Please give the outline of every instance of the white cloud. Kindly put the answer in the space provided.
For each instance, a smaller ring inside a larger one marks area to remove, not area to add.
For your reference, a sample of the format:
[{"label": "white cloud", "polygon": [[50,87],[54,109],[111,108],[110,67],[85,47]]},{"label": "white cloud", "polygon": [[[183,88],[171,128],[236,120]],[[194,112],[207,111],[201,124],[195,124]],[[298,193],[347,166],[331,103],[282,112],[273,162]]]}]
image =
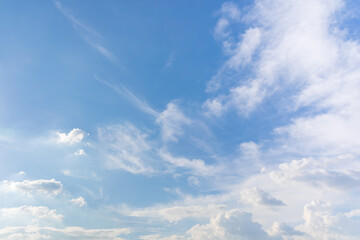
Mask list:
[{"label": "white cloud", "polygon": [[241,153],[243,156],[244,157],[249,159],[254,160],[258,159],[260,156],[260,146],[254,142],[250,141],[251,142],[244,142],[239,145],[239,149]]},{"label": "white cloud", "polygon": [[151,148],[150,144],[147,141],[147,134],[142,132],[134,126],[130,124],[125,124],[123,125],[115,125],[104,128],[98,128],[99,145],[106,159],[106,166],[110,169],[122,169],[135,174],[141,173],[145,174],[154,172],[154,169],[150,166],[149,155]]},{"label": "white cloud", "polygon": [[35,219],[37,221],[36,222],[40,220],[45,221],[56,221],[61,222],[63,218],[63,215],[59,214],[58,214],[56,210],[50,210],[49,208],[42,206],[22,206],[20,207],[4,208],[0,208],[0,214],[3,220],[4,219],[17,219],[23,221],[27,220],[31,220],[33,223]]},{"label": "white cloud", "polygon": [[175,60],[175,55],[173,50],[169,55],[165,65],[165,68],[168,68],[173,65],[173,64]]},{"label": "white cloud", "polygon": [[165,110],[161,113],[160,114],[156,120],[156,121],[161,127],[162,139],[165,141],[177,141],[177,137],[183,134],[183,131],[182,126],[191,124],[191,120],[183,114],[183,113],[180,109],[175,102],[170,102],[167,106]]},{"label": "white cloud", "polygon": [[218,205],[210,204],[208,205],[193,205],[185,206],[187,205],[171,206],[159,206],[132,211],[131,210],[130,216],[139,217],[144,217],[158,219],[162,219],[171,222],[177,222],[184,219],[189,218],[207,218],[217,214],[225,207],[222,205]]},{"label": "white cloud", "polygon": [[[339,0],[325,1],[321,0],[311,1],[290,1],[266,0],[257,1],[251,11],[243,17],[242,22],[252,23],[255,27],[249,27],[238,41],[230,43],[230,48],[225,53],[229,55],[229,59],[219,71],[217,75],[209,82],[208,89],[216,90],[222,85],[222,81],[230,78],[233,86],[226,95],[221,95],[207,100],[204,106],[208,111],[218,115],[232,108],[237,109],[242,114],[249,115],[266,98],[278,92],[284,93],[291,89],[290,103],[297,107],[314,105],[319,108],[325,109],[347,105],[358,101],[360,95],[355,91],[359,86],[356,80],[359,72],[355,66],[359,63],[360,57],[358,44],[350,40],[345,40],[343,35],[339,34],[337,18],[335,14],[343,8],[343,2]],[[226,35],[222,41],[229,42],[235,35]],[[251,63],[251,69],[245,68],[244,63]],[[212,106],[216,103],[216,107]]]},{"label": "white cloud", "polygon": [[[305,152],[311,154],[315,154],[320,151],[329,155],[348,153],[360,154],[360,139],[357,137],[360,132],[360,128],[358,124],[360,121],[360,115],[355,108],[348,113],[337,112],[320,114],[312,117],[305,117],[294,119],[293,123],[288,125],[288,126],[277,128],[276,131],[283,139],[284,145],[288,151],[301,152]],[[298,148],[299,144],[301,144],[302,148]],[[358,99],[354,98],[354,102]]]},{"label": "white cloud", "polygon": [[200,183],[197,177],[193,176],[189,176],[187,179],[187,180],[190,185],[199,186],[200,186]]},{"label": "white cloud", "polygon": [[175,157],[173,156],[169,153],[163,150],[162,149],[159,153],[162,159],[171,164],[171,166],[178,168],[188,169],[189,170],[195,174],[202,176],[210,176],[215,174],[221,170],[220,166],[211,165],[207,165],[203,160],[199,159],[189,159],[182,157]]},{"label": "white cloud", "polygon": [[158,117],[159,113],[151,107],[149,105],[146,101],[140,98],[124,86],[120,84],[115,85],[96,76],[94,76],[95,79],[109,87],[115,91],[120,95],[124,97],[132,103],[136,107],[145,113],[146,113],[154,117]]},{"label": "white cloud", "polygon": [[251,188],[250,188],[242,190],[240,194],[241,198],[241,201],[244,202],[256,205],[275,206],[283,206],[285,205],[282,201],[275,198],[271,196],[267,193],[255,187]]},{"label": "white cloud", "polygon": [[304,235],[304,233],[296,230],[293,228],[284,223],[276,222],[274,222],[271,228],[267,232],[272,236],[283,236],[285,240],[290,239],[286,237],[288,236],[300,236]]},{"label": "white cloud", "polygon": [[27,174],[23,171],[19,171],[17,174],[21,176],[22,176]]},{"label": "white cloud", "polygon": [[217,38],[222,39],[228,37],[230,33],[229,34],[229,29],[230,22],[237,21],[239,21],[241,16],[240,11],[236,5],[234,3],[230,2],[226,2],[224,3],[223,3],[219,12],[220,17],[218,21],[214,30],[214,36]]},{"label": "white cloud", "polygon": [[87,204],[84,198],[80,196],[81,197],[75,198],[70,200],[72,203],[81,207],[86,206]]},{"label": "white cloud", "polygon": [[146,235],[140,236],[140,239],[145,240],[184,240],[187,239],[183,236],[172,235],[170,236],[163,236],[159,234],[153,234],[149,235]]},{"label": "white cloud", "polygon": [[244,66],[252,61],[252,57],[254,54],[254,52],[258,47],[260,43],[261,39],[261,30],[258,28],[250,28],[243,34],[242,39],[242,41],[238,43],[236,47],[233,51],[230,58],[227,63],[226,63],[228,67],[233,69],[238,70],[240,66]]},{"label": "white cloud", "polygon": [[126,235],[130,233],[130,229],[126,228],[95,229],[85,229],[81,227],[68,227],[64,228],[46,227],[42,227],[35,225],[29,225],[25,227],[12,227],[0,229],[0,237],[5,239],[35,239],[33,240],[42,239],[91,239],[98,240],[96,239],[111,240],[122,240],[121,236]]},{"label": "white cloud", "polygon": [[87,43],[95,50],[105,57],[110,61],[116,63],[118,63],[118,61],[114,54],[106,48],[104,46],[101,42],[102,42],[102,37],[100,34],[83,23],[72,14],[71,10],[67,9],[62,5],[60,1],[55,0],[54,3],[57,8],[66,18],[70,20],[74,28]]},{"label": "white cloud", "polygon": [[25,193],[29,195],[39,194],[50,195],[58,195],[62,190],[63,186],[60,181],[56,181],[55,179],[46,180],[48,179],[39,179],[37,180],[25,180],[21,182],[7,181],[6,180],[2,182],[0,186],[6,191],[19,191]]},{"label": "white cloud", "polygon": [[299,239],[303,240],[310,239],[319,239],[342,240],[353,240],[357,239],[360,233],[358,226],[359,226],[360,222],[358,218],[347,218],[344,214],[340,213],[333,213],[330,203],[320,202],[316,201],[312,201],[312,202],[304,206],[304,213],[303,215],[304,223],[298,226],[297,229],[308,234],[301,237],[295,239]]},{"label": "white cloud", "polygon": [[360,182],[359,165],[353,163],[353,157],[340,156],[339,157],[327,158],[323,159],[305,158],[298,160],[294,160],[288,163],[283,163],[279,165],[278,170],[270,173],[271,178],[278,182],[287,180],[304,182],[316,186],[326,186],[330,188],[341,190],[351,190],[360,187]]},{"label": "white cloud", "polygon": [[80,149],[74,153],[76,156],[82,156],[86,155],[85,151],[82,149]]},{"label": "white cloud", "polygon": [[261,227],[261,225],[253,221],[251,214],[242,211],[238,209],[233,209],[227,212],[220,213],[215,217],[211,218],[210,223],[203,225],[196,225],[190,229],[187,233],[191,236],[190,239],[203,240],[220,240],[224,239],[231,240],[243,240],[250,239],[255,240],[278,239],[280,240],[281,238],[272,237],[267,234]]},{"label": "white cloud", "polygon": [[215,37],[220,38],[224,38],[228,36],[230,34],[227,31],[227,29],[229,25],[229,21],[225,18],[220,18],[218,21],[214,30],[214,33]]},{"label": "white cloud", "polygon": [[351,210],[351,211],[344,214],[345,216],[350,218],[353,217],[359,217],[360,215],[360,209],[353,209],[355,210]]},{"label": "white cloud", "polygon": [[55,140],[59,143],[64,143],[73,144],[80,143],[84,137],[85,136],[85,132],[82,130],[78,128],[73,128],[68,134],[59,132],[55,133],[57,134],[57,140]]}]

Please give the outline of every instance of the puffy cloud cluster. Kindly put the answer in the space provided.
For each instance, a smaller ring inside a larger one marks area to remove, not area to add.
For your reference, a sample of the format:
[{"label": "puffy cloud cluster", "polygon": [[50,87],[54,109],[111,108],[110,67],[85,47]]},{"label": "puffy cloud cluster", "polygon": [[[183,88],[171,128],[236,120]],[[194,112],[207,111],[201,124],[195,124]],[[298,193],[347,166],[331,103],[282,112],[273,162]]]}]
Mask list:
[{"label": "puffy cloud cluster", "polygon": [[196,225],[190,229],[187,233],[191,236],[190,239],[203,240],[220,240],[224,239],[235,240],[245,240],[249,239],[256,240],[261,240],[280,239],[282,238],[272,237],[269,235],[262,229],[260,224],[253,221],[251,214],[242,211],[238,209],[232,209],[230,211],[218,214],[216,217],[211,218],[210,223],[203,225]]}]

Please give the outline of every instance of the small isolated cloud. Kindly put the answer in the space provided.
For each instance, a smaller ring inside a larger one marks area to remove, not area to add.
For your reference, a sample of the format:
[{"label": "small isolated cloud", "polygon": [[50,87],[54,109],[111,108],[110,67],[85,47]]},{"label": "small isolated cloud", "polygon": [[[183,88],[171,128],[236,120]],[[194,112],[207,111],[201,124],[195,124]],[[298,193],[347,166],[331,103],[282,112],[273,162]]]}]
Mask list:
[{"label": "small isolated cloud", "polygon": [[41,194],[48,195],[58,195],[62,190],[63,186],[60,181],[56,181],[55,179],[45,180],[47,179],[40,179],[38,180],[25,180],[21,182],[7,181],[6,180],[2,182],[0,186],[7,191],[17,191],[25,193],[29,195]]},{"label": "small isolated cloud", "polygon": [[65,170],[61,170],[62,174],[64,174],[66,176],[72,176],[72,172],[70,170],[66,169]]},{"label": "small isolated cloud", "polygon": [[85,151],[82,149],[80,149],[74,153],[76,156],[82,156],[86,155]]},{"label": "small isolated cloud", "polygon": [[187,117],[186,117],[175,102],[170,102],[167,106],[167,107],[158,117],[156,121],[161,127],[162,139],[165,141],[177,141],[177,137],[183,134],[183,129],[181,128],[185,125],[189,125],[192,121]]},{"label": "small isolated cloud", "polygon": [[73,199],[70,200],[72,203],[81,207],[86,206],[87,204],[84,198],[80,196],[80,197]]},{"label": "small isolated cloud", "polygon": [[250,188],[242,190],[240,195],[241,197],[241,201],[244,202],[255,205],[275,206],[283,206],[285,205],[282,201],[275,198],[271,196],[267,193],[255,187],[254,188]]},{"label": "small isolated cloud", "polygon": [[66,133],[57,132],[57,143],[62,143],[73,144],[80,143],[84,137],[86,133],[82,130],[78,128],[75,128],[70,131],[70,132],[66,134]]},{"label": "small isolated cloud", "polygon": [[173,65],[173,64],[175,60],[175,55],[173,51],[170,53],[165,65],[165,68],[168,68]]},{"label": "small isolated cloud", "polygon": [[22,171],[20,171],[16,174],[19,176],[22,176],[26,175],[26,172]]}]

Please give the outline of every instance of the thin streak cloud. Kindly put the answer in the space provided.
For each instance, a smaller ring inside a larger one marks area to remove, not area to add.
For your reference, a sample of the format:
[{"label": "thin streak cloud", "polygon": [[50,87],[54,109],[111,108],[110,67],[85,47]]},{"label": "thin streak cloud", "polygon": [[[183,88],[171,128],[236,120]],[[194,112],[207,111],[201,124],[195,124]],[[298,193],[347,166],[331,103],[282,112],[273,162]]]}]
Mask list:
[{"label": "thin streak cloud", "polygon": [[116,63],[118,64],[119,62],[115,55],[109,50],[100,43],[101,39],[102,41],[102,36],[97,32],[83,23],[74,16],[69,9],[64,8],[60,1],[54,1],[54,3],[57,8],[66,18],[70,20],[74,28],[78,33],[92,48],[105,57],[111,62]]},{"label": "thin streak cloud", "polygon": [[143,112],[153,116],[157,118],[159,115],[159,113],[151,107],[149,105],[146,101],[141,99],[129,90],[123,85],[121,84],[117,84],[117,86],[97,77],[98,76],[94,76],[95,79],[100,82],[104,84],[112,89],[120,95],[128,100],[136,107]]}]

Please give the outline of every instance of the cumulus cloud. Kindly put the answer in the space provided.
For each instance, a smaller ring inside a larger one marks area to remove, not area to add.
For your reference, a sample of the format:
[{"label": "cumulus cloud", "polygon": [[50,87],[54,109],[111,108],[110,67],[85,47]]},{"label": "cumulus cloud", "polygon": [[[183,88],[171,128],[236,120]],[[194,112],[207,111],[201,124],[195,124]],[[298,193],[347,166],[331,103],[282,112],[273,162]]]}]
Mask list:
[{"label": "cumulus cloud", "polygon": [[29,195],[39,194],[50,195],[58,195],[62,190],[63,186],[61,182],[54,179],[46,180],[48,179],[40,179],[36,180],[25,180],[21,182],[8,181],[6,180],[2,182],[0,186],[7,191],[19,191],[25,193]]},{"label": "cumulus cloud", "polygon": [[357,239],[360,233],[358,226],[359,226],[360,222],[358,218],[350,218],[346,217],[343,213],[334,213],[329,202],[312,201],[312,202],[304,206],[304,213],[303,215],[304,223],[298,226],[297,229],[307,234],[298,239],[304,240],[309,239],[323,239],[350,240]]},{"label": "cumulus cloud", "polygon": [[80,196],[80,197],[69,200],[75,205],[77,205],[81,207],[86,206],[87,204],[84,198]]},{"label": "cumulus cloud", "polygon": [[187,234],[191,236],[190,239],[203,240],[220,240],[224,239],[233,240],[244,240],[248,239],[257,240],[277,239],[279,240],[282,238],[273,237],[269,236],[262,228],[260,224],[253,221],[252,218],[252,214],[244,212],[238,209],[233,209],[226,212],[220,213],[215,217],[211,218],[210,223],[203,225],[196,225],[189,230]]},{"label": "cumulus cloud", "polygon": [[[290,236],[300,236],[304,235],[304,233],[300,231],[298,231],[284,223],[278,222],[274,222],[271,228],[267,232],[272,236],[281,236],[285,237]],[[286,240],[289,238],[285,238]]]},{"label": "cumulus cloud", "polygon": [[85,136],[85,132],[82,130],[78,128],[75,128],[70,131],[70,132],[66,134],[66,133],[57,132],[57,140],[56,138],[57,143],[62,143],[73,144],[80,143],[84,137]]}]

